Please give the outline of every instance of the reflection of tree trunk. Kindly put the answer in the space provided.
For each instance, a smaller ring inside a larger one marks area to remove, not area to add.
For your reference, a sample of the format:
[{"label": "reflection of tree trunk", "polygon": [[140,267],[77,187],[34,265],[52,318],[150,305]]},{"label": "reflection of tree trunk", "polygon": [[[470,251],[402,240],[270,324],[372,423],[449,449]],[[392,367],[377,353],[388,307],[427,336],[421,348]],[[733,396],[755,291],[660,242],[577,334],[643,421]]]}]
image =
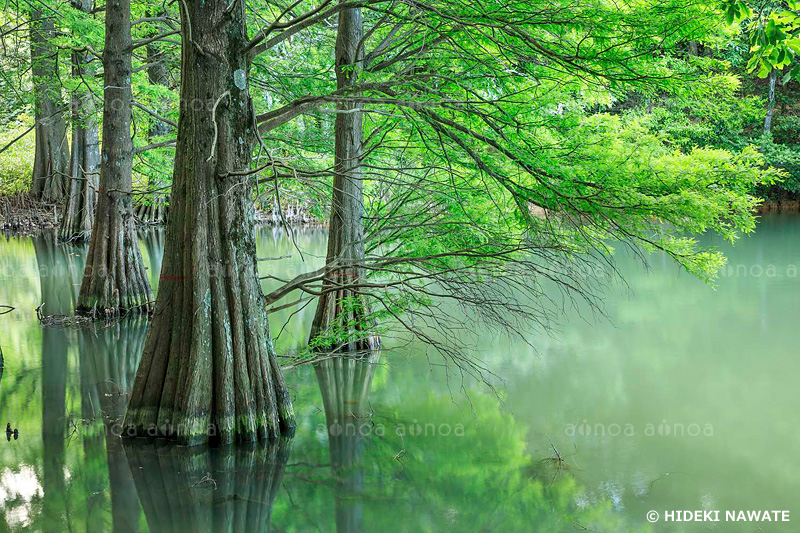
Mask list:
[{"label": "reflection of tree trunk", "polygon": [[54,234],[48,233],[35,238],[33,243],[40,277],[41,297],[41,302],[45,304],[44,314],[71,314],[76,299],[77,285],[83,265],[80,257],[74,254],[74,249],[58,245],[57,239]]},{"label": "reflection of tree trunk", "polygon": [[[344,263],[343,268],[333,270],[326,278],[323,285],[327,291],[320,296],[311,334],[324,349],[344,349],[348,351],[372,350],[379,348],[380,340],[375,333],[375,325],[369,317],[370,311],[368,303],[363,295],[347,286],[356,285],[365,273],[363,268],[352,264],[364,258],[363,199],[363,180],[362,163],[363,137],[361,103],[344,103],[338,105],[335,128],[335,155],[333,188],[326,263],[333,264],[338,261]],[[336,66],[337,88],[343,90],[357,82],[363,63],[363,21],[360,7],[340,10],[336,48]],[[333,332],[340,332],[344,338],[323,338]]]},{"label": "reflection of tree trunk", "polygon": [[[44,465],[43,488],[44,492],[43,511],[46,527],[61,532],[66,513],[64,467],[65,460],[67,359],[68,331],[61,328],[42,328],[42,407],[43,411],[42,430]],[[69,313],[75,296],[75,284],[81,266],[70,250],[57,245],[55,235],[49,234],[34,239],[34,246],[40,277],[41,299],[50,313]]]},{"label": "reflection of tree trunk", "polygon": [[53,16],[34,8],[31,12],[30,34],[35,124],[35,148],[31,195],[47,202],[61,202],[67,192],[69,161],[69,148],[67,140],[67,128],[64,116],[66,110],[61,97],[61,85],[58,74],[58,49],[55,43],[56,30]]},{"label": "reflection of tree trunk", "polygon": [[[102,416],[108,465],[109,483],[111,491],[111,507],[114,532],[138,531],[139,506],[135,487],[120,436],[121,425],[139,358],[147,331],[147,322],[143,318],[124,321],[113,326],[80,330],[82,397],[90,399],[84,410],[88,407],[93,412],[84,414],[84,418],[95,419]],[[97,451],[102,455],[102,448]]]},{"label": "reflection of tree trunk", "polygon": [[332,467],[339,483],[336,495],[336,521],[338,533],[356,533],[364,530],[363,521],[363,512],[358,497],[362,495],[364,482],[361,461],[364,437],[371,432],[372,428],[368,415],[368,398],[374,373],[380,356],[375,351],[367,358],[335,358],[326,360],[316,364],[315,369],[322,396],[329,438],[329,449]]},{"label": "reflection of tree trunk", "polygon": [[42,403],[43,415],[42,419],[43,465],[43,512],[46,528],[59,532],[63,531],[63,522],[66,512],[64,468],[65,461],[66,413],[67,345],[68,340],[66,330],[58,328],[43,328],[42,360]]},{"label": "reflection of tree trunk", "polygon": [[147,312],[151,310],[152,291],[144,267],[136,236],[131,193],[133,147],[131,137],[131,104],[132,48],[130,0],[117,0],[106,5],[105,21],[106,32],[103,56],[104,78],[104,100],[100,189],[85,270],[76,311],[97,318],[129,313]]},{"label": "reflection of tree trunk", "polygon": [[182,48],[181,100],[185,105],[181,110],[163,266],[153,322],[145,346],[125,424],[141,436],[154,427],[183,444],[199,444],[216,437],[224,443],[270,438],[293,430],[294,420],[291,401],[272,346],[257,270],[251,176],[245,175],[250,167],[250,142],[254,134],[252,104],[249,91],[245,3],[223,0],[182,3],[182,30],[185,41],[193,44]]},{"label": "reflection of tree trunk", "polygon": [[[72,97],[72,154],[70,162],[70,181],[68,187],[68,195],[61,221],[60,238],[64,242],[83,241],[89,238],[93,223],[100,161],[98,127],[94,119],[95,108],[92,94],[89,89],[80,87]],[[88,64],[95,59],[90,53],[76,51],[72,53],[73,75],[85,80],[93,77],[94,71]],[[93,4],[92,0],[73,0],[73,5],[84,12],[91,12]]]},{"label": "reflection of tree trunk", "polygon": [[197,533],[224,531],[268,532],[274,499],[280,488],[284,470],[290,451],[290,440],[283,438],[244,446],[227,446],[219,448],[197,447],[188,448],[155,442],[125,441],[125,447],[149,528],[153,532],[193,531]]}]

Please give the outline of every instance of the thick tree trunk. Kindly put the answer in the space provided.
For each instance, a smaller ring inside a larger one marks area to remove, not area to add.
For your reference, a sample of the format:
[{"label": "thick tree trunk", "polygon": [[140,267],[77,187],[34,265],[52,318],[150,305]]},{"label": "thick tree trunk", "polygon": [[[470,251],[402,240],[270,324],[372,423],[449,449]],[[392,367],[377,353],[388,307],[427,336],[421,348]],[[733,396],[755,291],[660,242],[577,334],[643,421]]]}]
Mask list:
[{"label": "thick tree trunk", "polygon": [[[69,191],[61,221],[59,237],[62,242],[82,242],[89,239],[94,221],[94,211],[96,207],[100,160],[98,128],[94,118],[95,108],[92,95],[88,89],[81,91],[72,96],[72,154],[70,162],[70,173]],[[90,79],[93,75],[93,69],[88,66],[93,57],[88,52],[72,52],[73,74],[84,79]],[[72,4],[78,9],[89,13],[92,9],[92,0],[80,0]]]},{"label": "thick tree trunk", "polygon": [[132,142],[130,134],[131,116],[131,25],[130,0],[116,0],[106,5],[106,34],[103,58],[104,72],[104,101],[102,157],[99,196],[82,285],[78,301],[77,312],[95,317],[114,316],[129,312],[147,312],[151,310],[152,291],[146,273],[137,241],[132,206]]},{"label": "thick tree trunk", "polygon": [[[335,153],[333,190],[327,254],[327,264],[342,263],[344,267],[333,270],[324,281],[323,287],[326,292],[320,297],[312,329],[311,338],[319,348],[353,351],[377,349],[380,345],[380,339],[375,333],[375,324],[369,317],[370,312],[368,302],[353,287],[363,278],[364,272],[356,263],[364,258],[363,203],[363,178],[361,164],[363,144],[362,115],[360,103],[339,104],[335,127]],[[343,89],[355,83],[363,66],[363,22],[360,7],[340,10],[336,48],[336,66],[337,88]],[[332,331],[343,332],[344,338],[329,336]]]},{"label": "thick tree trunk", "polygon": [[66,110],[61,97],[61,87],[58,70],[58,49],[54,43],[55,35],[54,20],[52,16],[45,17],[39,10],[33,10],[31,14],[32,21],[30,27],[32,73],[34,96],[35,136],[35,149],[31,193],[34,198],[53,203],[60,203],[66,197],[69,177],[69,150],[65,117]]},{"label": "thick tree trunk", "polygon": [[768,108],[764,123],[764,134],[771,132],[772,121],[775,104],[775,96],[776,84],[778,73],[777,69],[772,69],[769,76]]},{"label": "thick tree trunk", "polygon": [[182,4],[182,30],[183,36],[180,119],[166,243],[155,314],[142,357],[125,423],[128,432],[143,436],[152,431],[189,445],[215,440],[223,443],[272,437],[294,430],[294,418],[290,398],[272,347],[256,265],[252,177],[245,175],[250,167],[250,137],[254,135],[252,105],[248,89],[248,65],[243,49],[247,42],[244,3],[221,0],[193,0]]}]

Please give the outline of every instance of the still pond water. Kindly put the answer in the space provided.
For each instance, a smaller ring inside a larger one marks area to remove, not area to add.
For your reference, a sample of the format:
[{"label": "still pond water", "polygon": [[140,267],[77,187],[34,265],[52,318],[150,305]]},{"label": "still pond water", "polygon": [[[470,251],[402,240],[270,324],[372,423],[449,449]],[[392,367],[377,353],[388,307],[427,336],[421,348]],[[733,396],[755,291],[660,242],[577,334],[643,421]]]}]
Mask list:
[{"label": "still pond water", "polygon": [[[764,217],[755,235],[740,240],[735,247],[709,240],[727,253],[730,262],[715,290],[687,276],[661,257],[652,257],[649,269],[623,253],[616,259],[628,286],[617,283],[605,292],[606,319],[570,312],[559,330],[549,335],[532,331],[526,342],[480,334],[480,356],[498,377],[498,398],[483,385],[465,381],[414,346],[388,346],[379,357],[361,361],[330,360],[317,367],[305,365],[287,371],[298,418],[297,434],[291,441],[225,449],[181,448],[157,442],[123,440],[115,436],[115,421],[122,416],[146,333],[145,320],[79,329],[40,328],[33,310],[44,301],[46,314],[71,313],[86,250],[55,245],[52,236],[0,238],[0,302],[17,308],[0,318],[0,342],[6,363],[0,374],[0,422],[19,429],[19,437],[0,435],[0,531],[285,531],[290,532],[455,531],[800,531],[800,386],[800,218]],[[311,230],[296,234],[302,257],[280,231],[261,229],[258,243],[260,256],[291,257],[262,263],[262,273],[287,278],[321,265],[325,234]],[[790,524],[647,523],[647,511],[683,510],[789,509]],[[311,305],[290,318],[289,311],[270,317],[279,353],[293,353],[307,340],[313,309]],[[154,284],[160,267],[164,233],[141,233],[140,245]]]}]

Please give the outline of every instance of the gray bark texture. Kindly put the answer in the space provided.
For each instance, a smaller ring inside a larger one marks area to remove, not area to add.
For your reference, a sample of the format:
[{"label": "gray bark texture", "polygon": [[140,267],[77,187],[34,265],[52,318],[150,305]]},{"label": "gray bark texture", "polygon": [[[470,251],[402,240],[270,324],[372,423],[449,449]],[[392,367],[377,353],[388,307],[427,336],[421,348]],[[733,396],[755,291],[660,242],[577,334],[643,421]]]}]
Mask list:
[{"label": "gray bark texture", "polygon": [[771,132],[773,114],[775,105],[775,96],[776,84],[778,73],[777,69],[772,69],[769,76],[768,83],[769,81],[768,107],[764,123],[764,134]]},{"label": "gray bark texture", "polygon": [[151,431],[189,446],[213,440],[223,443],[270,438],[293,432],[295,422],[290,397],[275,355],[268,327],[266,309],[257,274],[253,202],[253,178],[249,175],[252,139],[255,134],[253,107],[248,88],[248,61],[243,47],[248,43],[244,3],[221,0],[191,0],[181,3],[182,50],[181,105],[174,173],[164,255],[156,306],[125,421],[127,434],[146,435]]}]

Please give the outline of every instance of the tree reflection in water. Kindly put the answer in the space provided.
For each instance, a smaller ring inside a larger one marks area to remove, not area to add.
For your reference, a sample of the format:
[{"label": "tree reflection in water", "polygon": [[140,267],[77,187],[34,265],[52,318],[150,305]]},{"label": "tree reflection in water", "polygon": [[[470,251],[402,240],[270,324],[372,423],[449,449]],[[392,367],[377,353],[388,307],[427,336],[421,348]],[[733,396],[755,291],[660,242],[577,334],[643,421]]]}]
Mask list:
[{"label": "tree reflection in water", "polygon": [[126,452],[149,529],[156,532],[223,532],[227,531],[268,532],[274,500],[279,490],[291,447],[291,439],[282,438],[258,443],[211,448],[206,446],[184,447],[158,440],[151,442],[141,439],[124,441]]},{"label": "tree reflection in water", "polygon": [[364,531],[364,514],[360,500],[364,490],[364,475],[362,457],[364,437],[370,432],[368,401],[371,384],[380,355],[377,351],[350,357],[336,357],[316,363],[315,370],[322,397],[328,431],[329,451],[333,472],[337,480],[337,490],[335,494],[336,527],[337,533],[356,533]]}]

